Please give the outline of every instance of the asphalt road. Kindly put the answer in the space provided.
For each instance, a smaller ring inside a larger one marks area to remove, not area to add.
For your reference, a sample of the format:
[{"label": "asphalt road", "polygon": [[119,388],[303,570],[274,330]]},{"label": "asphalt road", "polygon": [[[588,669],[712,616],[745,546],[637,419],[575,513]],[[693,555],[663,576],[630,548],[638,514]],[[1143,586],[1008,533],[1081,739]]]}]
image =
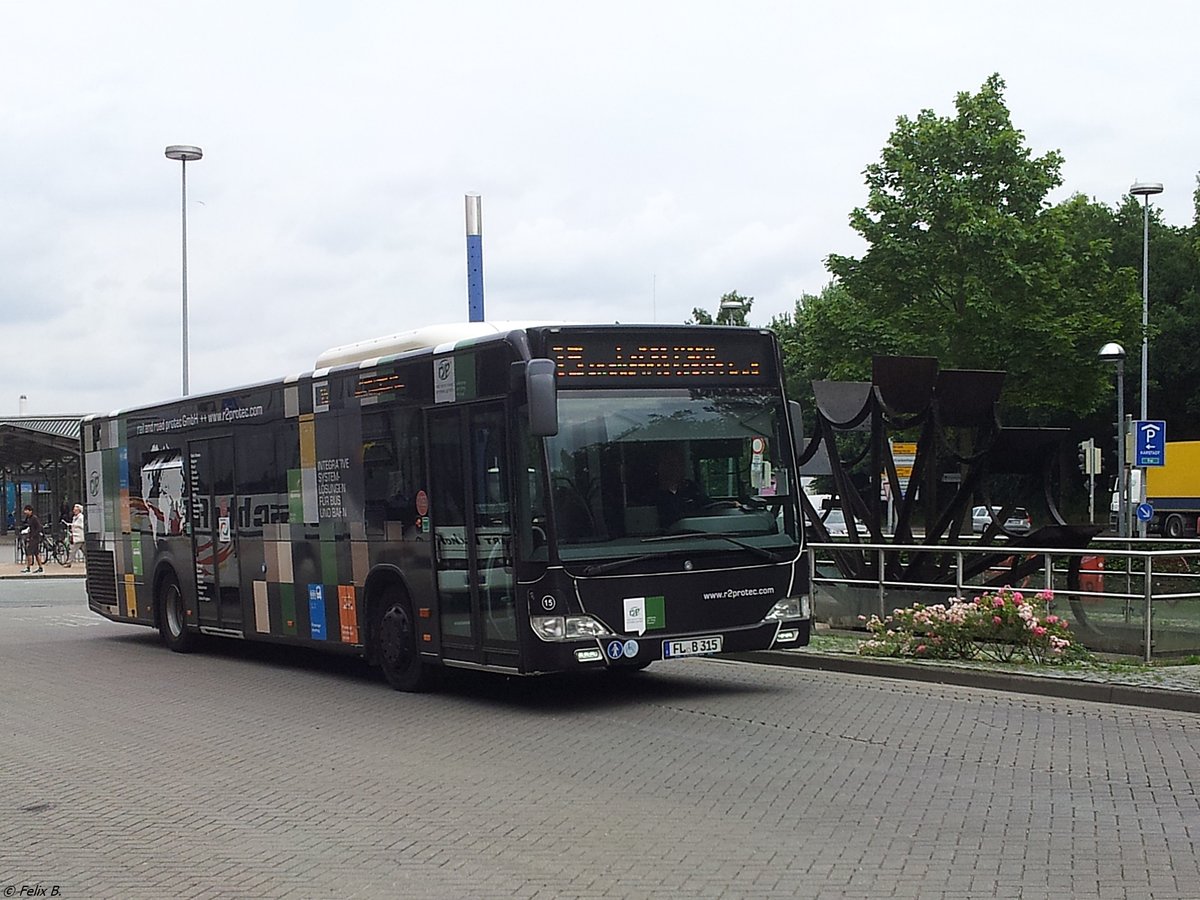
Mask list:
[{"label": "asphalt road", "polygon": [[0,583],[0,896],[193,897],[691,897],[1199,897],[1200,893],[1200,716],[796,669],[700,660],[656,664],[640,677],[510,681],[484,676],[458,677],[439,695],[396,694],[355,661],[229,642],[186,657],[165,651],[150,630],[108,623],[86,611],[80,581]]}]

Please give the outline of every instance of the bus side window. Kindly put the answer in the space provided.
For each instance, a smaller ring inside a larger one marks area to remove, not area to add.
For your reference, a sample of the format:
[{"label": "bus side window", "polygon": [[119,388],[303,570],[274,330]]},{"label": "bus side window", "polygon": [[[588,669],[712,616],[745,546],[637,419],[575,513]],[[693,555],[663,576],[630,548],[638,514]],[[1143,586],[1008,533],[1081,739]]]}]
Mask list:
[{"label": "bus side window", "polygon": [[424,471],[421,435],[417,410],[402,409],[396,411],[380,410],[364,415],[362,446],[364,489],[364,514],[367,533],[379,535],[385,532],[387,523],[401,523],[406,528],[416,524],[415,496],[419,486],[416,482]]},{"label": "bus side window", "polygon": [[374,533],[382,533],[386,519],[386,499],[388,483],[388,474],[393,464],[393,457],[390,446],[378,441],[364,445],[363,456],[364,486],[364,511],[367,530]]},{"label": "bus side window", "polygon": [[401,521],[405,528],[418,525],[417,495],[425,486],[424,434],[419,410],[415,408],[404,408],[393,413],[393,423],[396,440],[396,467],[389,478],[387,508],[388,521]]},{"label": "bus side window", "polygon": [[383,534],[388,517],[387,506],[391,477],[396,465],[395,442],[391,427],[390,417],[384,411],[374,411],[363,416],[363,443],[362,448],[364,491],[364,516],[367,533]]}]

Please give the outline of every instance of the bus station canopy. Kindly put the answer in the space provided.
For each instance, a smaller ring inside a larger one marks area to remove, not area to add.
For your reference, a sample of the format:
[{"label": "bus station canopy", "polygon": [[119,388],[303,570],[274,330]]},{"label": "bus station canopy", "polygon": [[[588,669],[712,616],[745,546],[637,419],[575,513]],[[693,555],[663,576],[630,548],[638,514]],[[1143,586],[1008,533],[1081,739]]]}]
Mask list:
[{"label": "bus station canopy", "polygon": [[81,416],[32,417],[0,417],[0,472],[10,478],[25,473],[42,471],[69,461],[78,461],[80,449]]}]

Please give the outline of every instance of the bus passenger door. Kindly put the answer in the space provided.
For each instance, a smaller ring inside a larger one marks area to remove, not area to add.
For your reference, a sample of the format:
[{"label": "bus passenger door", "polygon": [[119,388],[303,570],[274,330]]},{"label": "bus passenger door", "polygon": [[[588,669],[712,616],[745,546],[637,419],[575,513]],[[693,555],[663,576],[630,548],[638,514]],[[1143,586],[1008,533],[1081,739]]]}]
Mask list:
[{"label": "bus passenger door", "polygon": [[507,440],[507,424],[503,403],[487,403],[431,412],[429,422],[433,481],[431,509],[436,545],[441,635],[445,658],[486,664],[516,667],[517,636],[512,551],[510,455]]},{"label": "bus passenger door", "polygon": [[241,631],[243,618],[240,591],[240,568],[238,554],[238,533],[233,443],[230,437],[189,442],[188,447],[193,554],[198,605],[198,616],[200,625]]}]

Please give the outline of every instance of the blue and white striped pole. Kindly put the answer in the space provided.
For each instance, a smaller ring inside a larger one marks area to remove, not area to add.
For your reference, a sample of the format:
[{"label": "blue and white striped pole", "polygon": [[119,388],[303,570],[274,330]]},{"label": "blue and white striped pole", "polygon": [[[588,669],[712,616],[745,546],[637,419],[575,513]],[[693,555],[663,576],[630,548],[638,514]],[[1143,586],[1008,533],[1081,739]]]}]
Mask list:
[{"label": "blue and white striped pole", "polygon": [[468,283],[468,300],[469,322],[484,322],[483,268],[482,259],[482,226],[481,195],[468,192],[465,198]]}]

